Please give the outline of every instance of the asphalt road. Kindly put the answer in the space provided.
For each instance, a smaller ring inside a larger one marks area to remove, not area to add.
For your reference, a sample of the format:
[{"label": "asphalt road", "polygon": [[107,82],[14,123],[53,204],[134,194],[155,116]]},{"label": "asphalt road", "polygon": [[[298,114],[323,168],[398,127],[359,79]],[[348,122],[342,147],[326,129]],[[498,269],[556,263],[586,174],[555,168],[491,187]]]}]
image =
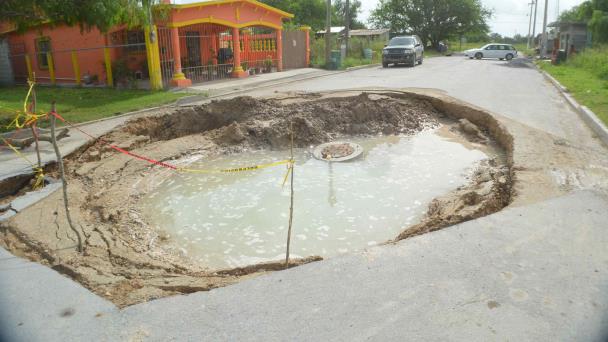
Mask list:
[{"label": "asphalt road", "polygon": [[247,95],[268,95],[278,91],[320,91],[372,87],[403,88],[432,88],[446,91],[449,95],[547,132],[584,145],[598,147],[602,146],[598,138],[593,138],[593,132],[584,123],[556,90],[554,86],[539,73],[531,63],[522,58],[515,59],[509,62],[489,59],[479,60],[471,60],[462,56],[427,58],[421,66],[412,67],[375,67],[287,84],[274,88],[265,88]]},{"label": "asphalt road", "polygon": [[[0,249],[0,341],[113,341],[117,340],[132,341],[242,341],[370,341],[437,340],[476,341],[605,341],[608,336],[608,253],[607,246],[608,198],[594,191],[576,191],[565,196],[523,206],[508,208],[495,214],[391,245],[374,248],[251,279],[229,287],[143,303],[121,310],[46,266],[28,262]],[[436,57],[415,68],[369,68],[252,91],[249,95],[267,95],[279,91],[313,91],[373,87],[442,89],[452,96],[592,149],[606,150],[541,73],[519,61],[468,60],[461,57]]]}]

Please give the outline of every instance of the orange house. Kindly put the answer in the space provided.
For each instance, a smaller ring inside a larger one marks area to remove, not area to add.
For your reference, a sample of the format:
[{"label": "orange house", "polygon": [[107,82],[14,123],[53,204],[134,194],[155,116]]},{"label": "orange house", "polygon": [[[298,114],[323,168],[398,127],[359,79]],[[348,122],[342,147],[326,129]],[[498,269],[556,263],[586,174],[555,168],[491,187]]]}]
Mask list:
[{"label": "orange house", "polygon": [[[184,87],[195,83],[227,77],[243,77],[260,72],[283,71],[283,21],[293,17],[293,15],[254,0],[216,0],[180,5],[169,5],[170,10],[164,21],[143,29],[130,29],[124,26],[116,27],[104,33],[97,30],[83,31],[78,27],[44,25],[22,33],[16,32],[6,25],[0,25],[0,43],[3,38],[8,44],[12,73],[16,82],[24,82],[28,79],[35,79],[39,83],[62,84],[92,84],[112,86],[117,85],[130,86],[137,85],[145,87],[147,83],[153,88],[172,86]],[[302,27],[305,34],[303,53],[307,64],[309,51],[308,27]]]}]

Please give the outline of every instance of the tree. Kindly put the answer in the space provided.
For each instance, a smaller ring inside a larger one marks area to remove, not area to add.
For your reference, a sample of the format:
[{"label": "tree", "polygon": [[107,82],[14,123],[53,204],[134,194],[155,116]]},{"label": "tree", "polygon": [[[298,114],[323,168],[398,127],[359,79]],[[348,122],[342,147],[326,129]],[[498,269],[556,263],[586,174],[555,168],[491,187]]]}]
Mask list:
[{"label": "tree", "polygon": [[491,15],[491,11],[482,6],[480,0],[381,0],[371,14],[370,21],[375,27],[388,27],[392,32],[418,34],[426,45],[429,41],[434,48],[442,40],[461,36],[471,32],[480,33],[488,32],[489,28],[486,21]]},{"label": "tree", "polygon": [[593,38],[596,42],[603,43],[608,42],[608,0],[588,0],[577,6],[575,6],[568,10],[561,12],[559,16],[559,21],[568,22],[583,22],[588,24],[588,28],[592,34]]},{"label": "tree", "polygon": [[294,25],[304,25],[311,26],[315,32],[316,31],[323,29],[325,25],[325,15],[326,13],[324,0],[260,0],[264,3],[290,13],[294,13],[294,18],[290,21]]},{"label": "tree", "polygon": [[491,33],[489,36],[491,41],[494,42],[499,42],[503,40],[503,36],[498,33]]},{"label": "tree", "polygon": [[160,0],[39,0],[1,0],[0,5],[0,17],[12,24],[20,31],[43,24],[64,24],[70,26],[80,25],[82,30],[96,28],[103,32],[118,24],[126,24],[130,26],[137,26],[149,23],[152,12],[161,18],[167,6],[158,6]]},{"label": "tree", "polygon": [[[346,9],[345,6],[346,2],[343,0],[334,0],[332,7],[333,12],[332,21],[332,25],[337,26],[345,26]],[[349,2],[350,22],[350,29],[362,29],[366,27],[357,17],[361,10],[361,0],[353,0]]]}]

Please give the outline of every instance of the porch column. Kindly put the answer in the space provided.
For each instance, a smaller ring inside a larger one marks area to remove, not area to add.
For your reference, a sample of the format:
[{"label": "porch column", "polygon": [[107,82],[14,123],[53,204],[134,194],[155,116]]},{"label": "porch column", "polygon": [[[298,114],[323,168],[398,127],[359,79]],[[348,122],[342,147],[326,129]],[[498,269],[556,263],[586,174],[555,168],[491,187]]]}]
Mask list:
[{"label": "porch column", "polygon": [[171,34],[172,52],[174,60],[174,73],[173,77],[171,81],[171,85],[178,87],[187,87],[192,84],[191,80],[187,79],[182,72],[181,61],[181,54],[178,27],[171,27]]},{"label": "porch column", "polygon": [[306,51],[305,52],[305,59],[306,67],[310,67],[310,33],[311,27],[309,26],[302,26],[301,25],[300,30],[304,31],[306,35],[305,38],[305,47]]},{"label": "porch column", "polygon": [[277,71],[281,71],[283,70],[282,51],[283,51],[282,46],[282,29],[277,29],[276,32],[276,44],[277,64]]},{"label": "porch column", "polygon": [[242,78],[247,77],[247,73],[243,69],[241,65],[241,60],[240,37],[239,28],[232,28],[233,51],[233,62],[234,66],[233,70],[232,77],[237,78]]}]

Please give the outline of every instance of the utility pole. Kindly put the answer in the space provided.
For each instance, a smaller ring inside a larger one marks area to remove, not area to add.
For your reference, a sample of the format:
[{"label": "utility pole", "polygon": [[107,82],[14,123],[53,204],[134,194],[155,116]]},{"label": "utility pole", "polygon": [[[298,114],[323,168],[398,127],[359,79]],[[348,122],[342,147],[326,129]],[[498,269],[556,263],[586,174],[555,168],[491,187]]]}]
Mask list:
[{"label": "utility pole", "polygon": [[349,50],[349,43],[350,17],[350,2],[351,1],[347,0],[345,2],[345,40],[346,52],[346,56],[348,56]]},{"label": "utility pole", "polygon": [[545,6],[544,13],[543,26],[542,41],[541,54],[541,58],[545,58],[547,53],[547,45],[548,41],[547,26],[548,6],[548,0],[545,0]]},{"label": "utility pole", "polygon": [[535,33],[536,33],[535,29],[536,29],[537,9],[539,0],[537,0],[533,2],[535,2],[534,11],[534,17],[532,29],[532,43],[534,46],[534,41],[536,37]]},{"label": "utility pole", "polygon": [[330,62],[331,40],[331,0],[327,0],[326,4],[326,23],[325,44],[325,62],[326,68],[328,67]]},{"label": "utility pole", "polygon": [[530,5],[530,13],[529,24],[528,37],[527,44],[527,48],[530,49],[531,41],[531,28],[532,20],[533,6],[535,3],[535,1],[533,0],[532,2],[527,5]]}]

